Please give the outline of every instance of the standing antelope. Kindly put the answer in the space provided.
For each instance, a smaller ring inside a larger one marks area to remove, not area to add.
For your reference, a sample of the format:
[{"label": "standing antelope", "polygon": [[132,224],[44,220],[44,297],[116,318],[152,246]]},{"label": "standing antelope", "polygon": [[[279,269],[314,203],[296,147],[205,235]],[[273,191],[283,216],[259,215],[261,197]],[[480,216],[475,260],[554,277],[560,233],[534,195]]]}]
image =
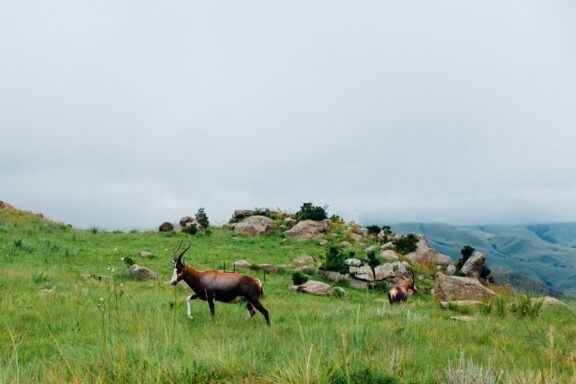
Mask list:
[{"label": "standing antelope", "polygon": [[390,304],[392,305],[395,303],[399,304],[407,301],[409,290],[411,290],[415,293],[418,291],[414,284],[415,277],[412,271],[412,278],[406,281],[403,285],[395,286],[389,290],[388,296]]},{"label": "standing antelope", "polygon": [[229,303],[237,302],[240,299],[247,301],[246,307],[250,318],[255,315],[254,307],[261,312],[266,320],[266,324],[270,325],[269,315],[267,311],[260,302],[260,298],[263,294],[262,284],[259,279],[245,275],[231,272],[225,272],[213,270],[200,271],[182,261],[182,257],[186,251],[190,248],[191,243],[176,257],[182,243],[181,241],[177,248],[175,248],[173,254],[174,258],[173,262],[174,272],[170,284],[175,285],[182,280],[196,293],[187,298],[187,316],[192,320],[191,309],[191,301],[197,298],[208,302],[212,318],[214,315],[214,300]]}]

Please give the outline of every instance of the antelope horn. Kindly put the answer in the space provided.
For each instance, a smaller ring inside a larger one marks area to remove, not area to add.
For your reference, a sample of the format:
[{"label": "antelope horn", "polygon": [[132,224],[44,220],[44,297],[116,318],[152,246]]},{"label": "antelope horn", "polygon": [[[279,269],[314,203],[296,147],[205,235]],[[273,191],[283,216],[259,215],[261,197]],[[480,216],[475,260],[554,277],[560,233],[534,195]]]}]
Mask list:
[{"label": "antelope horn", "polygon": [[192,242],[190,240],[190,242],[184,249],[180,254],[177,259],[179,261],[181,261],[183,255],[188,251],[191,246]]},{"label": "antelope horn", "polygon": [[182,244],[183,240],[181,240],[181,241],[178,245],[178,246],[173,249],[173,254],[175,258],[176,256],[176,255]]}]

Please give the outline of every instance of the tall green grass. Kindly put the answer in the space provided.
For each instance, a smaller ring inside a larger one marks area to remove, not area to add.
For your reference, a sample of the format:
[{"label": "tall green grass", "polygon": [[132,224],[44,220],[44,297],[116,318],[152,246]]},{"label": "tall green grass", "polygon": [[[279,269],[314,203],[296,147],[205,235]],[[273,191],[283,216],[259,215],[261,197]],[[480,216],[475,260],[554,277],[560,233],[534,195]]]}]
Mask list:
[{"label": "tall green grass", "polygon": [[[383,292],[348,289],[345,297],[313,297],[287,290],[292,273],[262,275],[262,271],[246,271],[266,281],[264,304],[271,314],[272,326],[268,328],[260,314],[247,321],[244,305],[216,303],[216,316],[212,322],[206,302],[193,301],[193,321],[187,320],[184,297],[190,292],[181,286],[173,287],[167,283],[172,271],[170,263],[172,246],[187,236],[181,234],[165,235],[148,232],[117,233],[81,231],[31,218],[14,221],[0,215],[0,354],[0,383],[427,383],[443,383],[461,373],[482,383],[494,378],[499,382],[537,382],[544,376],[546,382],[571,382],[576,372],[576,311],[573,303],[561,308],[542,308],[538,317],[499,316],[496,303],[493,311],[473,313],[478,319],[470,324],[450,321],[451,311],[442,311],[430,296],[424,293],[410,299],[407,305],[390,307]],[[264,238],[239,237],[225,230],[214,229],[210,235],[199,234],[193,237],[186,261],[200,268],[215,268],[242,258],[254,263],[286,264],[297,257],[308,253],[320,261],[327,250],[316,243],[285,241],[278,235]],[[139,282],[125,278],[123,256],[157,271],[161,279],[156,282]],[[150,251],[157,257],[149,259],[139,257],[140,250]],[[21,238],[25,249],[13,245],[14,238]],[[55,295],[40,295],[43,289],[55,290]],[[94,279],[93,275],[111,278]]]}]

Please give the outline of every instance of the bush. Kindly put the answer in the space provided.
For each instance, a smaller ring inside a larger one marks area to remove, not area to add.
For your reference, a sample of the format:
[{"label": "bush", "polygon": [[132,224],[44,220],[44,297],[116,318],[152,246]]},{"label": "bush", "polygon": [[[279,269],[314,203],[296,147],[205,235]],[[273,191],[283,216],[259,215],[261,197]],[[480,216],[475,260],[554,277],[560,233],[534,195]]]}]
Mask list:
[{"label": "bush", "polygon": [[325,261],[320,268],[324,270],[331,271],[335,271],[341,273],[348,273],[348,266],[344,262],[350,254],[345,255],[339,247],[331,246],[328,250]]},{"label": "bush", "polygon": [[511,312],[520,318],[528,317],[535,318],[539,316],[541,309],[543,305],[543,299],[533,300],[527,295],[520,295],[517,299],[510,307]]},{"label": "bush", "polygon": [[209,220],[204,208],[200,208],[196,214],[195,213],[195,218],[198,223],[204,228],[208,228],[209,226]]},{"label": "bush", "polygon": [[311,202],[305,203],[301,206],[299,211],[295,215],[298,221],[307,220],[323,220],[327,218],[327,213],[325,208],[317,206],[313,206]]},{"label": "bush", "polygon": [[192,236],[196,234],[198,231],[198,229],[195,223],[192,223],[192,224],[182,229],[182,231]]},{"label": "bush", "polygon": [[381,232],[381,228],[379,226],[375,225],[371,225],[366,227],[366,230],[367,228],[369,234],[372,234],[377,235]]},{"label": "bush", "polygon": [[382,227],[382,231],[384,235],[388,236],[393,234],[393,233],[390,226],[386,225],[385,225],[383,226]]},{"label": "bush", "polygon": [[466,245],[461,249],[461,253],[464,260],[464,262],[472,255],[475,250],[476,249],[468,245]]},{"label": "bush", "polygon": [[127,267],[129,267],[134,264],[135,264],[134,260],[130,257],[124,257],[120,259],[125,263]]},{"label": "bush", "polygon": [[396,246],[396,251],[402,255],[408,254],[417,250],[418,239],[415,234],[411,233],[398,239],[394,240],[395,248]]},{"label": "bush", "polygon": [[307,276],[301,272],[297,271],[292,274],[292,280],[294,285],[299,285],[303,284],[308,281],[308,276]]}]

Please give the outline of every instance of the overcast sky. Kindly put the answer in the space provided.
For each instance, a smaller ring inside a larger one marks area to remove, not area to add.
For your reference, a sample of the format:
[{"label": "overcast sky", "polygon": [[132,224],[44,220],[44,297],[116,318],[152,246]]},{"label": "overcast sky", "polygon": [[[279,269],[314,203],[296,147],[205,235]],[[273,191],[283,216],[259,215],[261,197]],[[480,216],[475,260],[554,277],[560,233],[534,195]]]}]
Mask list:
[{"label": "overcast sky", "polygon": [[472,224],[576,221],[576,2],[548,0],[474,1],[458,0],[296,1],[91,1],[65,0],[56,2],[20,0],[0,2],[0,200],[81,227],[96,226],[109,229],[152,228],[167,220],[174,222],[204,206],[212,222],[226,222],[235,208],[269,207],[295,211],[303,201],[329,206],[329,212],[369,224],[414,221]]}]

